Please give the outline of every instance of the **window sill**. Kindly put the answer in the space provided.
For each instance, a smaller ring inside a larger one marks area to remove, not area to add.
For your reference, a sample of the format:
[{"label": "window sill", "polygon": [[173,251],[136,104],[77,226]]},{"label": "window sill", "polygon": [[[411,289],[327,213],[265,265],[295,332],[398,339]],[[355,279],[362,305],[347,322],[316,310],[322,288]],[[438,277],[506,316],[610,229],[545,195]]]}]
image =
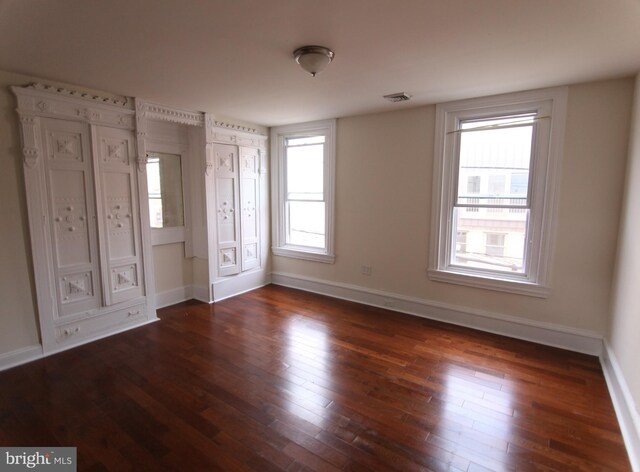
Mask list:
[{"label": "window sill", "polygon": [[156,228],[151,228],[151,241],[153,246],[183,242],[186,240],[185,235],[186,230],[184,226],[178,227]]},{"label": "window sill", "polygon": [[322,253],[297,249],[288,248],[280,247],[272,247],[272,251],[274,255],[279,256],[325,263],[332,264],[335,260],[335,256],[331,254]]},{"label": "window sill", "polygon": [[529,282],[512,280],[505,278],[494,278],[486,277],[448,270],[442,270],[428,269],[428,278],[435,281],[467,286],[477,288],[497,291],[542,298],[547,298],[550,294],[550,287]]}]

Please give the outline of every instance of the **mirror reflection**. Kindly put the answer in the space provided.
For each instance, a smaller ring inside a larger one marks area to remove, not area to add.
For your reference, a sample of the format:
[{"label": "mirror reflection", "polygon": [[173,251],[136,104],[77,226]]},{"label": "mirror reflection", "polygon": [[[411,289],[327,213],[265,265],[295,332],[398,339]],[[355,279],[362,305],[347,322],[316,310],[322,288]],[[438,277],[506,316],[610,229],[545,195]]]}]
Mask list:
[{"label": "mirror reflection", "polygon": [[160,228],[184,226],[184,215],[181,160],[181,155],[152,152],[147,154],[147,177],[149,204],[150,224],[152,228]]}]

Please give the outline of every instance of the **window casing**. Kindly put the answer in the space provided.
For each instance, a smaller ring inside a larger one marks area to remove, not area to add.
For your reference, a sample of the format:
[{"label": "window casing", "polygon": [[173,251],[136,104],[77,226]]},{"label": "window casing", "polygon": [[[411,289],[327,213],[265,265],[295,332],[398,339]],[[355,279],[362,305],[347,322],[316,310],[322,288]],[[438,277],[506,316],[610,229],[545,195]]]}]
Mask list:
[{"label": "window casing", "polygon": [[271,133],[272,163],[272,199],[273,253],[277,255],[330,263],[334,262],[335,257],[333,249],[334,206],[335,130],[335,120],[324,121],[283,126],[272,128]]},{"label": "window casing", "polygon": [[[436,140],[434,166],[433,205],[429,276],[433,280],[542,297],[548,296],[554,234],[558,177],[562,149],[566,104],[566,88],[553,88],[442,104],[436,107]],[[460,243],[464,233],[464,245]]]}]

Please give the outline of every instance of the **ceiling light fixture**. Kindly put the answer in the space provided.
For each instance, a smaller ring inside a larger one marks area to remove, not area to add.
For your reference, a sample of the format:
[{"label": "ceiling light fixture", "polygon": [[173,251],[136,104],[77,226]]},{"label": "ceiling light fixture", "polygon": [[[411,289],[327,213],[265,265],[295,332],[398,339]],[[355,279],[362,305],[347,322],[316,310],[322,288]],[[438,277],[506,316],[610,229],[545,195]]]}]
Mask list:
[{"label": "ceiling light fixture", "polygon": [[292,53],[297,63],[314,77],[326,67],[330,63],[331,63],[335,55],[330,49],[322,46],[310,45],[312,46],[304,46],[297,49]]}]

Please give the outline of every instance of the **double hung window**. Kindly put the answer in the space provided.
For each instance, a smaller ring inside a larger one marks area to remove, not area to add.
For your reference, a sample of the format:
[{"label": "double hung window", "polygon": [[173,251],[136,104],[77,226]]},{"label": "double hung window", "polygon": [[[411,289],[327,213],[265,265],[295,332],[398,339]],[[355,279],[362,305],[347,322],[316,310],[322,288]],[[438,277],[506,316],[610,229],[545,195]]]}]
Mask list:
[{"label": "double hung window", "polygon": [[333,262],[333,182],[335,147],[335,119],[321,122],[307,123],[273,128],[271,133],[272,149],[273,195],[273,254],[324,262]]},{"label": "double hung window", "polygon": [[548,89],[437,105],[437,124],[434,184],[433,234],[429,275],[435,280],[539,296],[548,294],[549,271],[552,247],[557,178],[560,163],[566,98],[566,89]]}]

